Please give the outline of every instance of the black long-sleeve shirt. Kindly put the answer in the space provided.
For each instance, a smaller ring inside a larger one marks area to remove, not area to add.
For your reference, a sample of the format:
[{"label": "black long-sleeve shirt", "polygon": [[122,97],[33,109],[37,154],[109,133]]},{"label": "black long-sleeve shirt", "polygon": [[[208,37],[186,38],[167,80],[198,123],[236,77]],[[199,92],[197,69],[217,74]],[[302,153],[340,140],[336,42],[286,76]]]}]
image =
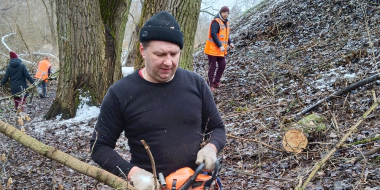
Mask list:
[{"label": "black long-sleeve shirt", "polygon": [[[214,144],[219,152],[224,147],[226,139],[225,128],[208,86],[201,76],[193,72],[178,68],[174,77],[171,81],[164,83],[151,83],[140,77],[137,71],[123,78],[110,87],[102,103],[100,112],[93,136],[90,142],[90,147],[96,142],[91,156],[93,160],[103,168],[117,175],[121,176],[117,166],[127,175],[133,166],[137,166],[148,171],[152,170],[150,159],[140,140],[145,140],[150,148],[156,165],[157,173],[162,172],[165,176],[183,167],[196,168],[195,160],[201,144],[204,130],[211,135],[209,143]],[[124,130],[132,156],[130,163],[126,161],[114,150],[117,139]]]}]

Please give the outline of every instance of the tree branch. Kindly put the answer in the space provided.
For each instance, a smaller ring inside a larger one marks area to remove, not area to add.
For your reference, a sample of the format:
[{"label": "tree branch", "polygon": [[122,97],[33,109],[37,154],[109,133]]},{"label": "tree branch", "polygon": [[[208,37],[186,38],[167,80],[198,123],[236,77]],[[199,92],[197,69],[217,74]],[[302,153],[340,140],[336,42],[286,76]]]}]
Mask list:
[{"label": "tree branch", "polygon": [[353,158],[347,162],[355,163],[363,159],[365,155],[366,156],[369,156],[374,154],[378,152],[380,152],[380,146],[375,148],[374,148],[364,153],[363,153],[361,157],[357,157]]},{"label": "tree branch", "polygon": [[[318,163],[316,165],[312,172],[310,174],[306,181],[305,181],[300,189],[297,190],[302,190],[306,188],[307,184],[309,183],[316,173],[329,158],[340,148],[345,141],[351,134],[352,132],[356,130],[358,126],[362,123],[371,112],[376,109],[380,102],[380,101],[377,101],[366,111],[356,124],[352,126],[349,130],[342,138],[333,149],[331,149],[329,153]],[[379,99],[380,97],[376,98]]]},{"label": "tree branch", "polygon": [[205,10],[200,10],[200,12],[208,13],[209,15],[214,16],[216,15],[214,14],[213,14]]},{"label": "tree branch", "polygon": [[323,102],[331,100],[338,96],[340,96],[357,88],[361,86],[363,86],[369,83],[377,80],[380,79],[380,74],[377,74],[370,77],[355,83],[344,88],[343,89],[332,94],[326,98],[319,101],[315,104],[309,107],[298,113],[297,112],[297,116],[303,115],[309,112],[319,106]]},{"label": "tree branch", "polygon": [[228,134],[227,135],[227,136],[233,138],[245,141],[247,141],[259,143],[265,146],[278,151],[281,152],[287,152],[273,147],[263,142],[258,141],[253,139],[247,139],[238,137]]},{"label": "tree branch", "polygon": [[79,160],[74,157],[55,148],[42,143],[22,132],[16,128],[0,120],[0,132],[17,141],[21,144],[27,147],[35,152],[40,154],[48,158],[56,161],[70,168],[87,176],[91,177],[100,181],[112,187],[117,189],[136,190],[126,181],[113,174],[110,173],[104,170],[88,164]]}]

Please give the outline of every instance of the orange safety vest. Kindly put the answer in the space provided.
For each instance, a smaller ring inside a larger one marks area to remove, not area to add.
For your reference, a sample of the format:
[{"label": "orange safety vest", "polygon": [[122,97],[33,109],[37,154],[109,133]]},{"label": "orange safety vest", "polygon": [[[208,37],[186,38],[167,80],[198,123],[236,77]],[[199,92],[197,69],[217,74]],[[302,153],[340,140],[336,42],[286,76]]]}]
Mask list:
[{"label": "orange safety vest", "polygon": [[220,27],[218,34],[217,33],[218,38],[224,47],[225,49],[225,51],[223,53],[213,40],[211,34],[211,29],[212,21],[209,28],[208,38],[206,41],[206,43],[204,51],[206,54],[214,56],[220,56],[224,57],[227,53],[227,49],[228,43],[229,34],[230,26],[228,21],[227,21],[225,26],[223,22],[223,21],[219,18],[215,18],[214,20],[218,22]]},{"label": "orange safety vest", "polygon": [[48,77],[48,71],[51,66],[49,62],[50,61],[43,59],[45,60],[40,61],[37,68],[37,72],[35,76],[35,78],[42,80],[47,79]]}]

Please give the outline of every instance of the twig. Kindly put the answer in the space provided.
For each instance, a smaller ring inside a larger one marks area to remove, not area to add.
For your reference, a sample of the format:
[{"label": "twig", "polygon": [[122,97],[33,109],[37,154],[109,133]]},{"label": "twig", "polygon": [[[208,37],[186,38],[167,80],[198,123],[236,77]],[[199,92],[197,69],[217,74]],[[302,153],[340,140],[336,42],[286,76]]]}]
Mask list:
[{"label": "twig", "polygon": [[370,138],[355,142],[348,144],[347,147],[350,147],[356,145],[363,144],[374,141],[380,140],[380,137],[373,137],[375,138]]},{"label": "twig", "polygon": [[374,102],[377,102],[376,94],[374,90],[372,90],[372,93]]},{"label": "twig", "polygon": [[370,150],[369,151],[364,153],[363,155],[362,153],[362,157],[357,157],[353,158],[347,162],[355,163],[359,161],[365,157],[363,156],[369,156],[374,154],[380,151],[380,146],[375,148],[374,148]]},{"label": "twig", "polygon": [[331,149],[329,153],[318,163],[316,165],[312,172],[310,174],[306,181],[304,183],[301,189],[305,189],[308,184],[312,178],[313,178],[316,173],[329,158],[339,149],[346,140],[351,134],[353,131],[357,129],[357,128],[372,111],[376,109],[380,102],[379,101],[375,103],[363,114],[363,115],[356,124],[352,126],[349,130],[342,138],[333,149]]},{"label": "twig", "polygon": [[331,110],[330,112],[332,116],[334,125],[337,132],[339,133],[339,126],[335,116]]},{"label": "twig", "polygon": [[[91,151],[89,155],[90,157],[92,155],[94,147],[97,141],[98,135],[98,131],[95,130],[96,134],[96,137],[92,147],[91,146]],[[126,179],[128,179],[127,177]]]},{"label": "twig", "polygon": [[128,178],[124,172],[117,166],[116,166],[125,179],[129,180],[128,179]]},{"label": "twig", "polygon": [[350,93],[348,93],[348,95],[346,97],[342,106],[344,108],[345,105],[349,96],[350,96]]},{"label": "twig", "polygon": [[[367,160],[363,154],[361,150],[356,147],[355,147],[360,153],[365,161],[364,162],[363,168],[360,178],[360,180],[362,179],[366,168]],[[360,181],[357,182],[358,183],[358,187],[360,187]]]},{"label": "twig", "polygon": [[227,135],[227,136],[233,138],[245,141],[247,141],[259,143],[272,149],[282,152],[287,152],[273,147],[263,142],[258,141],[253,139],[247,139],[238,137],[228,134]]},{"label": "twig", "polygon": [[240,170],[236,170],[231,168],[227,168],[227,170],[234,171],[232,172],[240,173],[242,174],[251,176],[261,178],[276,180],[289,181],[294,181],[291,179],[278,178],[266,177],[267,176],[256,175],[246,172]]},{"label": "twig", "polygon": [[364,9],[364,2],[361,7],[364,15],[365,20],[365,24],[368,37],[369,43],[370,46],[372,50],[372,54],[373,60],[376,65],[376,70],[378,69],[377,60],[376,62],[375,55],[373,45],[373,43],[371,41],[371,36],[370,31],[368,25],[368,17]]},{"label": "twig", "polygon": [[150,150],[149,147],[144,140],[141,140],[142,143],[148,154],[151,161],[153,176],[154,174],[154,179],[156,179],[155,182],[155,188],[156,190],[158,185],[157,182],[157,178],[158,180],[156,173],[156,169],[154,159]]},{"label": "twig", "polygon": [[260,110],[266,108],[280,105],[287,104],[286,102],[281,102],[283,103],[274,104],[266,106],[260,107],[262,108],[249,109],[246,111],[239,113],[229,115],[221,117],[224,118],[222,119],[232,117],[234,116],[243,114],[249,112]]},{"label": "twig", "polygon": [[326,104],[327,107],[329,111],[332,116],[333,125],[338,133],[339,133],[339,128],[338,123],[336,119],[334,114],[333,113],[330,109],[328,104]]},{"label": "twig", "polygon": [[315,144],[328,145],[335,144],[333,143],[329,143],[315,142],[310,142],[307,144]]}]

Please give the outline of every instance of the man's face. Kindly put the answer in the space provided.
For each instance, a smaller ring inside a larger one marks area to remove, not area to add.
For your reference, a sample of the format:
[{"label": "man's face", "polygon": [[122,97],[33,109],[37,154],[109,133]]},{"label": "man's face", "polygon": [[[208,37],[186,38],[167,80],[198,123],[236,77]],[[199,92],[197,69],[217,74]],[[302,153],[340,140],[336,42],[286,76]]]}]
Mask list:
[{"label": "man's face", "polygon": [[162,83],[170,81],[174,76],[177,69],[180,56],[180,47],[176,44],[164,41],[150,41],[148,46],[144,48],[140,43],[140,52],[145,62],[145,72],[147,76],[145,76],[148,81],[156,83]]},{"label": "man's face", "polygon": [[226,20],[229,15],[229,13],[227,10],[226,12],[222,12],[221,15],[224,20]]}]

